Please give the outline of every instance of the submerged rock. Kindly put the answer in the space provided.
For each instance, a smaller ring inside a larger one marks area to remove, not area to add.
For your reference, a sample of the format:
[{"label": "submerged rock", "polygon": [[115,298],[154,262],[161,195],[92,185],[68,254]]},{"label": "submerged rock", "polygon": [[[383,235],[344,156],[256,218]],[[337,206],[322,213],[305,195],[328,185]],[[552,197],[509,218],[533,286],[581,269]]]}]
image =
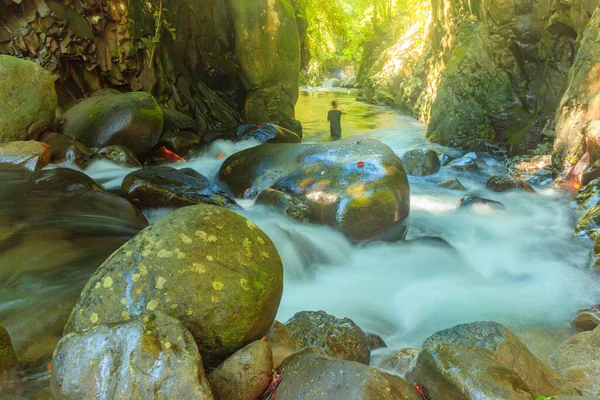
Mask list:
[{"label": "submerged rock", "polygon": [[183,157],[186,157],[190,151],[191,151],[200,144],[200,139],[198,135],[193,132],[187,131],[170,131],[163,135],[158,142],[157,147],[164,147],[173,152]]},{"label": "submerged rock", "polygon": [[187,168],[179,170],[166,166],[158,166],[154,167],[146,167],[128,174],[123,181],[121,189],[121,194],[142,209],[165,207],[182,207],[199,204],[211,204],[233,209],[240,209],[239,205],[232,199],[217,185],[193,169]]},{"label": "submerged rock", "polygon": [[41,169],[51,162],[51,149],[47,144],[35,141],[17,141],[15,142],[0,143],[0,163],[5,163],[23,166],[24,167],[32,171]]},{"label": "submerged rock", "polygon": [[125,93],[127,94],[97,96],[89,98],[77,104],[66,112],[61,118],[61,133],[78,140],[87,146],[100,148],[112,145],[119,145],[130,149],[139,157],[147,155],[159,140],[163,127],[163,112],[154,98],[150,94],[142,92]]},{"label": "submerged rock", "polygon": [[[513,398],[507,394],[514,390],[515,398],[527,398],[527,392],[534,395],[547,394],[578,394],[567,381],[531,353],[517,338],[514,334],[499,324],[492,322],[477,322],[468,324],[462,324],[436,333],[425,340],[416,362],[407,375],[414,381],[429,382],[426,386],[438,391],[438,398],[471,399],[468,394],[469,390],[486,392],[490,398]],[[513,388],[510,382],[517,383]]]},{"label": "submerged rock", "polygon": [[454,190],[465,191],[467,190],[458,179],[454,178],[456,179],[451,179],[440,183],[440,186],[447,189]]},{"label": "submerged rock", "polygon": [[276,209],[281,211],[294,220],[302,221],[310,219],[311,212],[309,207],[301,201],[283,192],[273,189],[267,189],[259,194],[256,201],[257,204],[274,207]]},{"label": "submerged rock", "polygon": [[116,145],[112,145],[101,148],[97,152],[97,154],[106,159],[116,164],[129,168],[141,168],[141,164],[138,160],[135,154],[129,149],[123,146]]},{"label": "submerged rock", "polygon": [[24,140],[36,139],[53,124],[58,101],[52,76],[40,66],[33,62],[6,55],[0,55],[0,82],[4,82],[0,87],[0,143]]},{"label": "submerged rock", "polygon": [[179,321],[161,313],[143,314],[130,321],[108,326],[104,325],[95,326],[86,331],[68,333],[61,340],[56,349],[53,359],[51,379],[51,390],[53,399],[92,399],[107,400],[120,398],[135,399],[186,399],[213,400],[211,390],[204,373],[201,357],[193,337]]},{"label": "submerged rock", "polygon": [[409,184],[401,161],[390,148],[376,140],[364,137],[354,137],[327,144],[273,144],[263,145],[234,154],[227,159],[220,169],[219,176],[239,197],[254,197],[270,187],[288,194],[308,205],[311,210],[311,222],[333,226],[354,241],[402,239],[406,234],[409,210]]},{"label": "submerged rock", "polygon": [[325,351],[329,356],[342,359],[359,362],[368,365],[370,361],[370,353],[369,344],[364,332],[351,320],[347,318],[339,319],[322,311],[314,312],[304,311],[295,314],[292,318],[285,323],[297,348],[301,348],[311,346],[315,346]]},{"label": "submerged rock", "polygon": [[261,338],[273,323],[281,299],[283,271],[281,260],[273,243],[255,224],[232,211],[211,205],[198,205],[179,209],[167,215],[137,235],[118,250],[98,268],[83,290],[79,302],[75,307],[64,332],[80,332],[95,326],[116,323],[137,317],[148,311],[161,311],[181,321],[194,337],[205,361],[212,366],[250,342]]},{"label": "submerged rock", "polygon": [[492,175],[486,183],[486,187],[491,190],[497,192],[503,192],[513,190],[523,190],[531,192],[535,192],[533,188],[527,183],[519,179],[513,177],[509,175]]},{"label": "submerged rock", "polygon": [[68,136],[54,132],[50,132],[42,136],[41,141],[49,145],[51,149],[51,159],[52,163],[61,163],[74,164],[83,169],[92,159],[96,154],[94,151],[78,141]]},{"label": "submerged rock", "polygon": [[581,331],[591,331],[600,325],[600,304],[580,311],[573,321],[571,323],[574,327]]},{"label": "submerged rock", "polygon": [[394,352],[386,357],[379,363],[379,367],[385,370],[391,371],[405,378],[408,371],[411,363],[417,356],[420,350],[415,348],[405,348]]},{"label": "submerged rock", "polygon": [[459,203],[458,208],[465,208],[474,206],[478,205],[482,205],[487,206],[493,209],[500,210],[505,210],[505,206],[501,203],[496,201],[476,196],[466,196],[461,199]]},{"label": "submerged rock", "polygon": [[439,171],[440,167],[440,161],[436,152],[431,150],[423,149],[415,149],[405,153],[401,158],[405,169],[408,175],[415,176],[425,176],[433,174]]},{"label": "submerged rock", "polygon": [[375,350],[381,348],[386,348],[387,346],[385,342],[379,335],[372,333],[366,333],[365,336],[367,340],[370,351]]},{"label": "submerged rock", "polygon": [[448,163],[447,166],[456,170],[467,171],[475,171],[479,170],[479,167],[476,161],[472,159],[467,157],[468,158],[460,158],[452,161]]},{"label": "submerged rock", "polygon": [[301,399],[322,400],[421,400],[420,396],[414,389],[411,384],[400,377],[372,367],[356,362],[331,358],[317,348],[308,347],[287,358],[280,367],[284,371],[283,378],[277,387],[276,394],[276,400],[297,400]]},{"label": "submerged rock", "polygon": [[580,390],[583,395],[594,396],[600,396],[600,327],[596,327],[593,331],[583,332],[574,336],[562,344],[548,359],[550,365],[563,376],[575,387]]},{"label": "submerged rock", "polygon": [[240,126],[237,130],[237,135],[241,137],[252,138],[262,143],[301,143],[301,138],[295,133],[289,130],[274,124],[265,122],[266,123],[254,124],[248,124]]},{"label": "submerged rock", "polygon": [[255,341],[244,347],[233,354],[229,357],[214,370],[210,373],[208,378],[216,399],[221,400],[256,400],[266,391],[272,379],[273,367],[273,358],[270,346],[266,341]]}]

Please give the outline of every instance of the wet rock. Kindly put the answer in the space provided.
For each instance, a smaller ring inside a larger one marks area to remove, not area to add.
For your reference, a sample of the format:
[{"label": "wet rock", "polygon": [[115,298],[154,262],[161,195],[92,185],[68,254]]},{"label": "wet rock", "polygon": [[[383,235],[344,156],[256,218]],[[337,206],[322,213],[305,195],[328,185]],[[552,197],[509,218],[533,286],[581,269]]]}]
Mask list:
[{"label": "wet rock", "polygon": [[593,331],[583,332],[576,335],[565,342],[549,357],[548,362],[556,371],[567,379],[573,386],[581,391],[581,394],[589,396],[600,396],[600,381],[599,377],[600,365],[600,327],[596,327]]},{"label": "wet rock", "polygon": [[211,204],[233,209],[239,209],[237,203],[232,199],[218,186],[202,175],[190,168],[186,168],[179,170],[166,166],[157,166],[155,167],[146,167],[128,174],[123,181],[121,189],[121,194],[142,209],[165,207],[182,207],[199,204]]},{"label": "wet rock", "polygon": [[74,332],[66,334],[61,340],[54,354],[51,381],[52,398],[57,399],[115,399],[119,398],[138,399],[193,399],[212,400],[211,390],[204,373],[201,357],[193,337],[179,321],[161,313],[143,315],[129,321],[113,325],[98,325],[80,333]]},{"label": "wet rock", "polygon": [[294,220],[303,221],[310,219],[311,212],[309,207],[301,201],[283,192],[273,189],[267,189],[259,194],[256,201],[257,204],[273,207],[278,210],[281,211]]},{"label": "wet rock", "polygon": [[201,128],[199,123],[189,116],[178,111],[173,109],[162,107],[162,110],[164,118],[164,122],[163,131],[165,134],[170,132],[183,131],[189,131],[197,135],[200,131]]},{"label": "wet rock", "polygon": [[193,149],[200,144],[200,139],[197,134],[189,131],[170,131],[163,135],[159,141],[157,147],[161,147],[163,146],[169,150],[181,156],[185,157]]},{"label": "wet rock", "polygon": [[497,192],[503,192],[513,190],[523,190],[531,192],[535,192],[533,188],[527,183],[520,180],[509,175],[492,175],[486,183],[486,187],[491,190]]},{"label": "wet rock", "polygon": [[74,164],[82,168],[84,168],[92,159],[96,154],[94,151],[78,141],[68,136],[54,132],[50,132],[42,136],[41,141],[49,145],[51,149],[51,161],[54,163],[61,163]]},{"label": "wet rock", "polygon": [[505,206],[501,203],[496,201],[476,196],[464,196],[460,201],[458,208],[464,208],[479,205],[487,206],[493,209],[500,210],[505,210]]},{"label": "wet rock", "polygon": [[399,399],[408,400],[422,400],[410,383],[400,377],[360,363],[328,357],[322,350],[312,347],[308,347],[287,358],[282,364],[283,378],[277,388],[276,393],[276,400],[296,400],[300,399],[323,400],[395,400]]},{"label": "wet rock", "polygon": [[129,149],[123,146],[117,145],[112,145],[101,148],[96,153],[105,159],[106,159],[116,164],[129,168],[141,168],[141,164],[138,160],[135,154]]},{"label": "wet rock", "polygon": [[54,168],[34,172],[27,178],[27,184],[32,192],[54,192],[69,193],[81,191],[104,191],[103,187],[84,173],[68,168]]},{"label": "wet rock", "polygon": [[273,358],[270,346],[266,341],[255,341],[244,347],[233,354],[229,357],[214,370],[210,373],[208,378],[216,399],[221,400],[256,400],[266,391],[272,379],[273,367]]},{"label": "wet rock", "polygon": [[370,361],[370,353],[369,344],[364,332],[351,320],[347,318],[339,319],[322,311],[314,312],[308,311],[304,311],[295,314],[292,318],[285,323],[297,348],[313,346],[323,349],[329,356],[342,359],[359,362],[368,365]]},{"label": "wet rock", "polygon": [[520,378],[516,372],[491,358],[491,351],[448,344],[436,344],[424,348],[418,355],[407,374],[407,380],[423,385],[429,398],[436,399],[469,400],[486,399],[534,400],[533,394],[525,382]]},{"label": "wet rock", "polygon": [[4,327],[0,324],[0,373],[13,368],[17,366],[18,362],[14,351],[10,337],[8,333]]},{"label": "wet rock", "polygon": [[442,166],[446,166],[452,161],[456,159],[456,158],[451,156],[447,154],[442,154],[439,158],[441,167]]},{"label": "wet rock", "polygon": [[20,165],[32,171],[41,169],[47,165],[51,159],[51,149],[47,144],[35,141],[16,141],[12,142],[0,143],[0,163],[5,163],[17,165]]},{"label": "wet rock", "polygon": [[54,81],[50,74],[36,63],[9,56],[0,55],[0,82],[7,83],[0,86],[0,143],[25,140],[36,139],[53,124],[58,103],[54,85]]},{"label": "wet rock", "polygon": [[147,155],[159,140],[163,127],[163,114],[155,99],[149,93],[139,92],[133,92],[124,94],[99,96],[89,98],[77,104],[66,112],[61,118],[61,133],[78,140],[87,146],[100,148],[112,145],[119,145],[130,149],[139,157]]},{"label": "wet rock", "polygon": [[417,356],[420,350],[415,348],[406,348],[397,351],[391,354],[386,357],[379,363],[379,367],[385,370],[391,371],[405,378],[408,371],[411,363]]},{"label": "wet rock", "polygon": [[[440,331],[426,339],[421,348],[425,349],[438,345],[449,345],[466,348],[470,350],[476,349],[483,350],[490,354],[474,353],[476,359],[488,358],[512,370],[527,386],[535,394],[578,394],[573,388],[553,370],[532,354],[518,339],[513,333],[501,325],[494,322],[476,322],[468,324],[462,324],[446,330]],[[445,348],[447,355],[468,358],[470,354],[454,349]],[[431,350],[429,354],[433,360],[437,358],[436,350]]]},{"label": "wet rock", "polygon": [[354,241],[375,240],[398,240],[405,236],[408,222],[409,206],[409,185],[400,159],[386,146],[372,138],[354,137],[326,144],[273,144],[263,145],[237,153],[229,157],[222,166],[218,177],[229,186],[237,197],[254,197],[266,189],[271,188],[287,193],[308,205],[311,210],[311,222],[333,226]]},{"label": "wet rock", "polygon": [[401,158],[405,169],[408,175],[415,176],[425,176],[433,174],[439,171],[440,167],[440,161],[436,152],[431,150],[423,149],[415,149],[405,153]]},{"label": "wet rock", "polygon": [[447,189],[454,190],[465,191],[467,190],[458,179],[454,178],[456,179],[451,179],[440,183],[440,186]]},{"label": "wet rock", "polygon": [[600,325],[600,304],[580,311],[573,321],[571,323],[574,327],[581,331],[591,331]]},{"label": "wet rock", "polygon": [[365,336],[367,340],[368,344],[370,350],[375,350],[381,348],[386,348],[387,346],[385,342],[379,335],[372,333],[365,333]]},{"label": "wet rock", "polygon": [[252,138],[262,143],[301,143],[301,138],[295,133],[289,130],[274,124],[264,122],[266,123],[254,124],[248,124],[240,126],[237,130],[237,135],[246,138]]},{"label": "wet rock", "polygon": [[479,170],[479,166],[478,166],[477,162],[470,158],[459,158],[448,163],[447,166],[456,170],[467,171],[475,171]]},{"label": "wet rock", "polygon": [[278,368],[283,360],[296,351],[296,347],[290,335],[288,328],[283,324],[277,321],[275,321],[266,335],[267,341],[271,346],[273,358],[273,368]]},{"label": "wet rock", "polygon": [[120,248],[98,268],[83,290],[79,302],[75,307],[64,332],[79,332],[97,325],[111,324],[139,316],[148,311],[162,311],[180,320],[193,335],[208,366],[215,366],[226,357],[252,341],[260,339],[273,323],[281,299],[283,273],[281,260],[273,243],[255,224],[232,211],[211,205],[198,205],[178,209],[151,225]]}]

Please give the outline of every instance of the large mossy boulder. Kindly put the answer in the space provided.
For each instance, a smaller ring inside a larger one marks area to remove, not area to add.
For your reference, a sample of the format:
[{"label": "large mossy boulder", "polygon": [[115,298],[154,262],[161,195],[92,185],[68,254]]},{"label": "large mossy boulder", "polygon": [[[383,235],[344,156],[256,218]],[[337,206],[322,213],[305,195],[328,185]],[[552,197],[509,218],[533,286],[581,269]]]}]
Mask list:
[{"label": "large mossy boulder", "polygon": [[83,100],[67,111],[61,118],[61,133],[78,140],[87,146],[100,148],[112,145],[119,145],[129,148],[139,157],[147,155],[157,143],[162,133],[163,125],[163,112],[152,95],[142,92],[132,92],[134,93],[100,95]]},{"label": "large mossy boulder", "polygon": [[50,74],[40,66],[32,62],[10,56],[0,55],[0,143],[14,141],[36,139],[53,124],[58,102],[53,80]]},{"label": "large mossy boulder", "polygon": [[266,189],[272,188],[288,194],[308,205],[311,210],[310,222],[332,226],[354,241],[403,239],[406,234],[410,205],[408,180],[402,162],[389,147],[374,139],[363,137],[355,137],[326,144],[266,144],[234,154],[227,159],[220,169],[219,176],[222,181],[227,183],[237,197],[254,197]]},{"label": "large mossy boulder", "polygon": [[122,399],[180,399],[213,400],[211,389],[204,373],[203,364],[194,339],[187,329],[177,320],[162,313],[151,313],[114,325],[99,325],[80,333],[68,333],[60,341],[54,354],[52,366],[51,383],[52,398],[57,399],[97,399],[101,400]]},{"label": "large mossy boulder", "polygon": [[149,311],[161,311],[181,321],[194,337],[203,357],[211,366],[252,341],[259,339],[268,331],[274,320],[282,294],[283,278],[282,262],[272,241],[252,222],[230,210],[210,205],[197,205],[176,210],[142,231],[118,250],[98,268],[83,290],[79,302],[75,307],[65,328],[66,333],[84,331],[98,325],[105,325],[129,320]]},{"label": "large mossy boulder", "polygon": [[[511,382],[516,382],[515,391],[528,398],[525,392],[534,395],[568,395],[577,394],[576,390],[555,371],[532,354],[526,347],[513,333],[501,325],[494,322],[474,322],[476,323],[462,324],[436,333],[425,340],[420,354],[408,373],[408,377],[415,381],[428,382],[428,386],[440,388],[445,387],[442,398],[470,399],[466,386],[474,390],[491,390],[490,394],[491,398],[513,398],[499,394],[511,388]],[[478,365],[477,374],[470,376],[474,370],[470,365]],[[456,394],[452,390],[462,393],[461,397]],[[459,367],[452,369],[453,362]],[[468,381],[472,382],[468,386],[464,385]]]},{"label": "large mossy boulder", "polygon": [[549,358],[549,364],[585,395],[600,397],[600,327],[596,327],[593,331],[583,332],[574,336],[562,344]]},{"label": "large mossy boulder", "polygon": [[23,166],[24,167],[32,171],[39,170],[46,166],[50,162],[52,153],[50,147],[45,143],[34,141],[17,141],[13,142],[0,143],[0,163],[5,163]]},{"label": "large mossy boulder", "polygon": [[331,358],[317,348],[309,347],[296,353],[285,359],[281,366],[283,377],[276,390],[276,400],[298,400],[302,399],[321,400],[421,400],[421,396],[415,390],[410,383],[400,377],[360,363],[350,361]]},{"label": "large mossy boulder", "polygon": [[142,209],[166,207],[181,207],[199,204],[211,204],[232,209],[240,209],[239,205],[217,185],[193,169],[187,168],[179,170],[166,166],[157,166],[155,167],[146,167],[128,174],[123,181],[121,189],[121,194]]},{"label": "large mossy boulder", "polygon": [[265,392],[271,382],[273,373],[273,355],[269,344],[265,341],[255,341],[234,353],[229,357],[214,370],[210,374],[208,378],[216,398],[219,400],[256,400]]},{"label": "large mossy boulder", "polygon": [[370,361],[370,350],[369,343],[364,332],[351,320],[347,318],[339,319],[334,316],[321,311],[316,312],[306,311],[297,313],[284,324],[289,331],[291,337],[297,348],[302,348],[312,346],[318,347],[324,351],[330,356],[336,358],[359,362],[368,365]]}]

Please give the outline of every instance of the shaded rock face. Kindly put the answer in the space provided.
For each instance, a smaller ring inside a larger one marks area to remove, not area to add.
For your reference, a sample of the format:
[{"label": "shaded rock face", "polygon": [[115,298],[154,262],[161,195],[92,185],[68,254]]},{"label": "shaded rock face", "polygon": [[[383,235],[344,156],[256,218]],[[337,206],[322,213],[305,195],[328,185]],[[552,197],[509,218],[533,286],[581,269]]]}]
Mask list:
[{"label": "shaded rock face", "polygon": [[267,189],[259,194],[256,201],[257,204],[274,207],[276,209],[281,211],[294,220],[302,221],[310,219],[311,212],[309,207],[299,200],[283,192],[273,189]]},{"label": "shaded rock face", "polygon": [[236,213],[217,206],[199,205],[179,209],[161,219],[137,235],[118,250],[98,268],[87,284],[65,328],[65,332],[80,332],[98,325],[111,324],[129,320],[150,311],[162,311],[181,321],[194,337],[205,361],[211,366],[250,342],[261,338],[272,324],[281,298],[283,273],[281,260],[271,240],[254,224]]},{"label": "shaded rock face", "polygon": [[232,1],[170,0],[161,17],[177,34],[162,33],[150,60],[150,52],[142,51],[143,40],[155,35],[155,21],[152,15],[158,11],[158,2],[133,2],[122,8],[112,9],[104,3],[104,8],[90,0],[77,0],[66,5],[61,2],[45,1],[40,6],[45,12],[37,12],[37,3],[25,2],[21,5],[0,4],[0,20],[4,27],[0,37],[0,52],[30,58],[60,77],[57,84],[61,105],[66,108],[75,100],[106,86],[115,87],[124,92],[143,90],[154,94],[160,103],[193,117],[201,130],[238,126],[242,121],[242,111],[249,123],[271,121],[287,128],[300,128],[294,117],[293,108],[297,99],[298,79],[300,68],[300,45],[298,23],[290,0],[259,0],[251,3],[241,0]]},{"label": "shaded rock face", "polygon": [[154,97],[147,93],[140,92],[122,94],[95,96],[80,102],[67,111],[61,118],[61,133],[78,140],[89,147],[104,147],[112,145],[123,146],[132,150],[138,157],[147,155],[157,143],[162,132],[164,120],[162,111]]},{"label": "shaded rock face", "polygon": [[189,131],[170,131],[163,135],[158,143],[157,147],[161,147],[163,146],[181,156],[184,157],[200,143],[200,139],[197,134]]},{"label": "shaded rock face", "polygon": [[322,311],[314,312],[303,311],[296,314],[289,320],[285,324],[297,348],[313,346],[320,348],[330,356],[336,358],[359,362],[368,365],[370,360],[370,348],[365,333],[351,320],[347,318],[339,319]]},{"label": "shaded rock face", "polygon": [[600,396],[600,381],[598,371],[600,371],[600,328],[596,327],[593,331],[579,333],[562,344],[549,358],[549,364],[564,377],[575,387],[581,391],[583,395],[594,396]]},{"label": "shaded rock face", "polygon": [[287,358],[280,368],[285,371],[282,379],[276,390],[276,399],[281,400],[312,399],[317,400],[395,400],[399,399],[408,400],[421,400],[420,396],[413,388],[411,384],[400,377],[360,363],[350,361],[331,358],[317,348],[308,347]]},{"label": "shaded rock face", "polygon": [[406,348],[397,351],[384,358],[379,364],[379,367],[385,370],[389,370],[405,378],[409,369],[411,362],[416,358],[419,353],[420,349],[410,348]]},{"label": "shaded rock face", "polygon": [[370,350],[374,350],[387,347],[387,345],[383,339],[379,335],[372,333],[367,333],[365,334],[369,347]]},{"label": "shaded rock face", "polygon": [[486,183],[487,188],[496,192],[503,192],[513,190],[524,190],[530,192],[534,192],[534,189],[527,183],[520,180],[509,175],[495,175],[490,177]]},{"label": "shaded rock face", "polygon": [[273,358],[270,346],[266,341],[255,341],[244,347],[233,354],[229,357],[214,370],[210,374],[208,378],[216,398],[220,400],[256,400],[266,391],[272,379],[273,367]]},{"label": "shaded rock face", "polygon": [[332,226],[354,241],[361,241],[378,239],[387,240],[402,239],[406,233],[409,213],[409,184],[401,161],[390,148],[373,139],[362,137],[355,137],[327,144],[266,144],[234,154],[227,159],[219,171],[219,179],[226,183],[238,197],[254,197],[264,190],[270,188],[284,192],[308,205],[311,211],[311,222]]},{"label": "shaded rock face", "polygon": [[0,92],[0,143],[14,141],[37,139],[40,135],[50,128],[54,121],[57,104],[57,97],[54,87],[54,82],[50,74],[38,65],[32,62],[5,55],[0,55]]},{"label": "shaded rock face", "polygon": [[9,334],[4,327],[0,324],[0,373],[13,368],[16,367],[18,362],[15,354]]},{"label": "shaded rock face", "polygon": [[249,124],[240,126],[237,131],[237,135],[247,138],[252,138],[262,143],[301,143],[301,137],[294,132],[271,123],[261,123],[259,124]]},{"label": "shaded rock face", "polygon": [[456,179],[451,179],[440,183],[440,186],[444,188],[452,190],[465,191],[467,190],[458,179],[454,178]]},{"label": "shaded rock face", "polygon": [[416,149],[405,153],[402,157],[402,161],[405,169],[408,175],[417,176],[427,176],[436,173],[440,168],[440,161],[437,153],[431,150],[421,149]]},{"label": "shaded rock face", "polygon": [[5,163],[23,166],[24,167],[32,171],[41,169],[51,162],[51,148],[45,143],[34,141],[16,141],[12,142],[0,143],[0,163]]},{"label": "shaded rock face", "polygon": [[479,170],[479,166],[478,165],[473,159],[469,158],[463,158],[465,157],[454,160],[453,160],[448,163],[448,167],[449,167],[456,170],[465,171],[475,171]]},{"label": "shaded rock face", "polygon": [[292,339],[288,328],[283,324],[277,321],[275,321],[266,335],[267,341],[270,345],[273,357],[273,368],[278,368],[283,360],[296,351],[296,345]]},{"label": "shaded rock face", "polygon": [[52,398],[57,399],[81,399],[85,398],[108,399],[124,398],[133,399],[168,399],[181,398],[205,400],[213,400],[211,390],[204,373],[202,361],[193,337],[178,320],[161,313],[150,313],[120,324],[95,326],[85,332],[66,334],[60,341],[54,354],[51,381]]},{"label": "shaded rock face", "polygon": [[104,147],[98,150],[97,153],[101,157],[119,165],[130,168],[140,168],[141,165],[136,156],[132,151],[125,147],[117,145],[112,145],[110,146]]},{"label": "shaded rock face", "polygon": [[[553,394],[578,394],[567,381],[531,353],[517,338],[514,334],[499,324],[492,322],[478,322],[474,323],[458,325],[452,328],[438,332],[426,339],[418,356],[408,373],[411,380],[428,384],[441,398],[471,399],[464,389],[466,380],[471,381],[466,387],[487,392],[491,398],[513,398],[509,393],[514,392],[514,398],[528,398],[532,395]],[[455,370],[448,366],[455,363],[460,366]]]},{"label": "shaded rock face", "polygon": [[193,169],[187,168],[179,170],[165,166],[147,167],[128,174],[123,181],[121,189],[122,195],[140,208],[181,207],[199,204],[211,204],[228,208],[236,209],[240,208],[235,201],[228,196],[220,187]]}]

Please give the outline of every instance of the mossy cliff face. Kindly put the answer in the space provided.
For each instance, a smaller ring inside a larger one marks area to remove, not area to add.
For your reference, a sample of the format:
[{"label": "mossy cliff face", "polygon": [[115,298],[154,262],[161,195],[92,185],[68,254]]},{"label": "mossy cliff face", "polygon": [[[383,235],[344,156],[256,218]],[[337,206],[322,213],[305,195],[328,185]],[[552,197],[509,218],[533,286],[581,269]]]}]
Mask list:
[{"label": "mossy cliff face", "polygon": [[365,94],[373,101],[391,104],[408,109],[429,125],[428,137],[436,142],[473,149],[481,149],[491,142],[502,144],[514,153],[520,153],[534,148],[542,142],[552,143],[554,138],[553,121],[565,90],[572,85],[568,76],[579,50],[589,46],[582,40],[586,26],[595,26],[588,21],[599,3],[595,1],[577,1],[565,2],[550,0],[493,1],[487,2],[460,0],[432,0],[431,21],[429,25],[406,35],[369,68],[364,66],[361,81],[365,87]]},{"label": "mossy cliff face", "polygon": [[300,68],[300,42],[296,17],[290,0],[227,1],[223,0],[163,0],[162,21],[174,28],[174,36],[165,28],[161,29],[159,43],[150,43],[156,31],[153,13],[158,10],[158,3],[138,0],[99,1],[85,0],[42,0],[35,2],[25,2],[21,5],[0,3],[0,54],[10,54],[37,62],[56,76],[60,104],[66,108],[76,99],[104,87],[114,87],[124,91],[145,91],[154,95],[159,102],[191,114],[205,129],[236,126],[244,119],[249,122],[274,122],[297,131],[300,125],[294,118],[293,108],[297,99],[297,81]]}]

